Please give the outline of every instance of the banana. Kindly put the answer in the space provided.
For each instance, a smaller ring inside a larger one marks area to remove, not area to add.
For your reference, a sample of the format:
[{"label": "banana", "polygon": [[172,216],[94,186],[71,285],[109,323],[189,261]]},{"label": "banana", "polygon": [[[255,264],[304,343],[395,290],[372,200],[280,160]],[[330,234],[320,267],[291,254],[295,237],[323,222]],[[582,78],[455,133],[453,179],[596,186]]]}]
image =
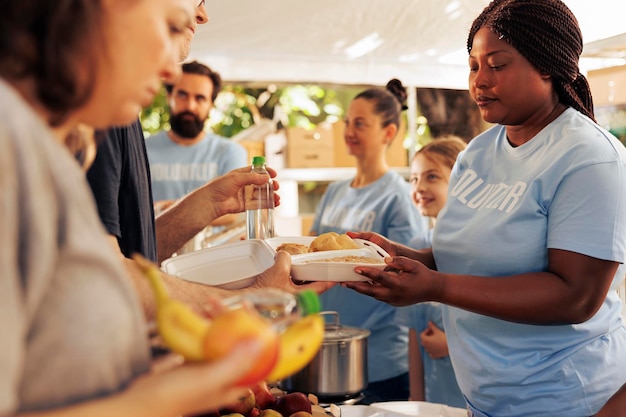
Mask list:
[{"label": "banana", "polygon": [[298,371],[308,364],[315,356],[320,348],[324,338],[324,329],[325,325],[323,317],[318,314],[313,314],[304,317],[293,323],[280,335],[280,346],[279,357],[276,365],[272,370],[266,379],[269,382],[274,382],[289,376]]},{"label": "banana", "polygon": [[197,314],[186,305],[179,301],[171,299],[161,278],[160,272],[156,266],[140,255],[134,254],[133,258],[149,281],[156,298],[156,311],[157,327],[164,342],[171,350],[182,355],[186,360],[197,361],[204,360],[204,340],[210,326],[210,322]]}]

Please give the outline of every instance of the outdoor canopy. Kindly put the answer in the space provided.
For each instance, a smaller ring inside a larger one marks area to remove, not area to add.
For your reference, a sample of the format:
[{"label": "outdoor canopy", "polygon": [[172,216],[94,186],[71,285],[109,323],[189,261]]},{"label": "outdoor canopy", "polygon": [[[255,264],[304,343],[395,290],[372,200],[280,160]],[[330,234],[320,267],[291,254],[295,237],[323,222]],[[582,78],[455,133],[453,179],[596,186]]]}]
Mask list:
[{"label": "outdoor canopy", "polygon": [[[468,71],[466,45],[468,31],[473,20],[487,4],[487,0],[218,0],[209,0],[206,5],[210,20],[207,24],[199,26],[193,42],[190,59],[197,59],[217,70],[229,82],[304,82],[356,85],[384,85],[390,78],[399,78],[405,85],[419,87],[466,89]],[[578,18],[585,42],[585,55],[592,56],[607,56],[607,50],[626,45],[623,0],[564,0]],[[581,72],[602,66],[624,64],[624,60],[587,60],[581,63]]]}]

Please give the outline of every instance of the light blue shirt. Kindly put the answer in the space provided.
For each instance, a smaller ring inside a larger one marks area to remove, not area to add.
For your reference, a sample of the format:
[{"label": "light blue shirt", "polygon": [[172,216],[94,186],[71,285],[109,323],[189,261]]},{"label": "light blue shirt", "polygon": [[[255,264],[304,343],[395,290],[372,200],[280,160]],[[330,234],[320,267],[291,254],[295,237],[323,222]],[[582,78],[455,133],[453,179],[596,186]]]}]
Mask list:
[{"label": "light blue shirt", "polygon": [[[436,359],[432,359],[420,343],[419,349],[423,365],[425,400],[429,402],[444,404],[454,407],[465,408],[466,403],[458,385],[451,360],[449,356]],[[420,333],[426,329],[430,320],[440,329],[444,330],[442,312],[442,305],[434,302],[424,302],[401,308],[400,316],[403,316],[404,322],[409,328],[413,328],[417,333],[418,339]]]},{"label": "light blue shirt", "polygon": [[180,145],[171,140],[166,131],[162,131],[157,134],[148,138],[146,144],[151,174],[153,197],[155,201],[178,199],[211,180],[227,173],[234,169],[243,167],[249,164],[247,152],[243,146],[226,138],[208,132],[199,143],[187,146]]},{"label": "light blue shirt", "polygon": [[[420,343],[419,349],[423,365],[425,400],[429,402],[444,404],[454,407],[465,408],[466,403],[457,382],[451,360],[449,356],[436,359],[432,359]],[[400,308],[400,315],[407,326],[416,330],[417,336],[428,327],[428,322],[432,321],[438,328],[444,330],[441,304],[433,302],[424,302]],[[412,239],[408,246],[414,249],[430,248],[432,241],[432,228],[426,233]]]},{"label": "light blue shirt", "polygon": [[[362,188],[351,188],[352,179],[330,184],[318,207],[312,229],[317,235],[332,231],[339,233],[350,231],[373,231],[405,244],[414,236],[423,233],[424,221],[413,205],[410,198],[410,185],[398,174],[390,170],[377,181]],[[370,330],[371,334],[368,339],[368,373],[370,382],[382,381],[406,373],[408,369],[408,327],[400,325],[396,317],[397,309],[387,304],[343,287],[335,286],[321,295],[323,310],[338,311],[341,324]]]},{"label": "light blue shirt", "polygon": [[[555,248],[622,263],[626,253],[626,151],[621,143],[582,114],[570,108],[528,142],[515,148],[508,143],[504,127],[497,126],[475,138],[461,155],[451,175],[447,204],[440,213],[434,233],[433,252],[438,270],[442,272],[494,277],[547,270],[549,248]],[[625,270],[622,264],[615,276],[612,288],[599,311],[587,322],[569,325],[532,325],[509,322],[450,307],[444,307],[444,324],[452,360],[460,387],[476,416],[592,416],[626,380],[626,331],[620,317],[621,305],[615,289],[623,278]]]}]

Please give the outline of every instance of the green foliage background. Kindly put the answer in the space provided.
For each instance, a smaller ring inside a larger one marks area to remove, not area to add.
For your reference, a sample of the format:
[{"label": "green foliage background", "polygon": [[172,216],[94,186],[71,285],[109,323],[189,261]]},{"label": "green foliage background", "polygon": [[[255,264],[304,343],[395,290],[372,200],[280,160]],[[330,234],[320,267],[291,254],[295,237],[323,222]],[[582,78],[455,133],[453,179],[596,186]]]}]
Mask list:
[{"label": "green foliage background", "polygon": [[[280,107],[285,116],[282,120],[285,127],[312,127],[324,121],[332,122],[343,118],[344,112],[350,101],[363,88],[357,87],[326,87],[315,85],[297,85],[278,87],[272,85],[267,88],[256,88],[234,85],[226,85],[216,99],[215,108],[211,113],[208,125],[216,133],[226,137],[231,137],[252,125],[259,118],[273,119],[276,106]],[[161,90],[151,105],[143,110],[141,116],[142,125],[145,132],[150,135],[164,129],[169,129],[169,110],[167,104],[165,89]]]}]

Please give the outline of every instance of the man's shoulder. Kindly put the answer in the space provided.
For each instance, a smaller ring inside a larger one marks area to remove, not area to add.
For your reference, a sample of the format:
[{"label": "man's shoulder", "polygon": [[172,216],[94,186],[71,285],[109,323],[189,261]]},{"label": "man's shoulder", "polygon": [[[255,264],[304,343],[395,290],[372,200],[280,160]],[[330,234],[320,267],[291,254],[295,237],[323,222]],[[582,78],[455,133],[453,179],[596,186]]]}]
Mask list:
[{"label": "man's shoulder", "polygon": [[143,139],[144,137],[142,126],[140,120],[136,119],[133,123],[126,125],[120,126],[116,126],[103,130],[101,134],[105,136],[107,140],[108,139],[120,139],[122,140],[138,138],[139,137]]},{"label": "man's shoulder", "polygon": [[155,142],[163,140],[164,138],[168,138],[168,131],[164,130],[161,130],[145,138],[147,143],[151,142]]},{"label": "man's shoulder", "polygon": [[164,130],[158,132],[147,137],[145,141],[147,151],[149,152],[155,151],[164,147],[171,146],[177,146],[173,141],[169,139],[168,132]]},{"label": "man's shoulder", "polygon": [[206,137],[205,135],[205,140],[211,142],[215,147],[219,147],[223,150],[242,151],[248,153],[245,147],[239,143],[231,139],[212,132],[207,132]]}]

